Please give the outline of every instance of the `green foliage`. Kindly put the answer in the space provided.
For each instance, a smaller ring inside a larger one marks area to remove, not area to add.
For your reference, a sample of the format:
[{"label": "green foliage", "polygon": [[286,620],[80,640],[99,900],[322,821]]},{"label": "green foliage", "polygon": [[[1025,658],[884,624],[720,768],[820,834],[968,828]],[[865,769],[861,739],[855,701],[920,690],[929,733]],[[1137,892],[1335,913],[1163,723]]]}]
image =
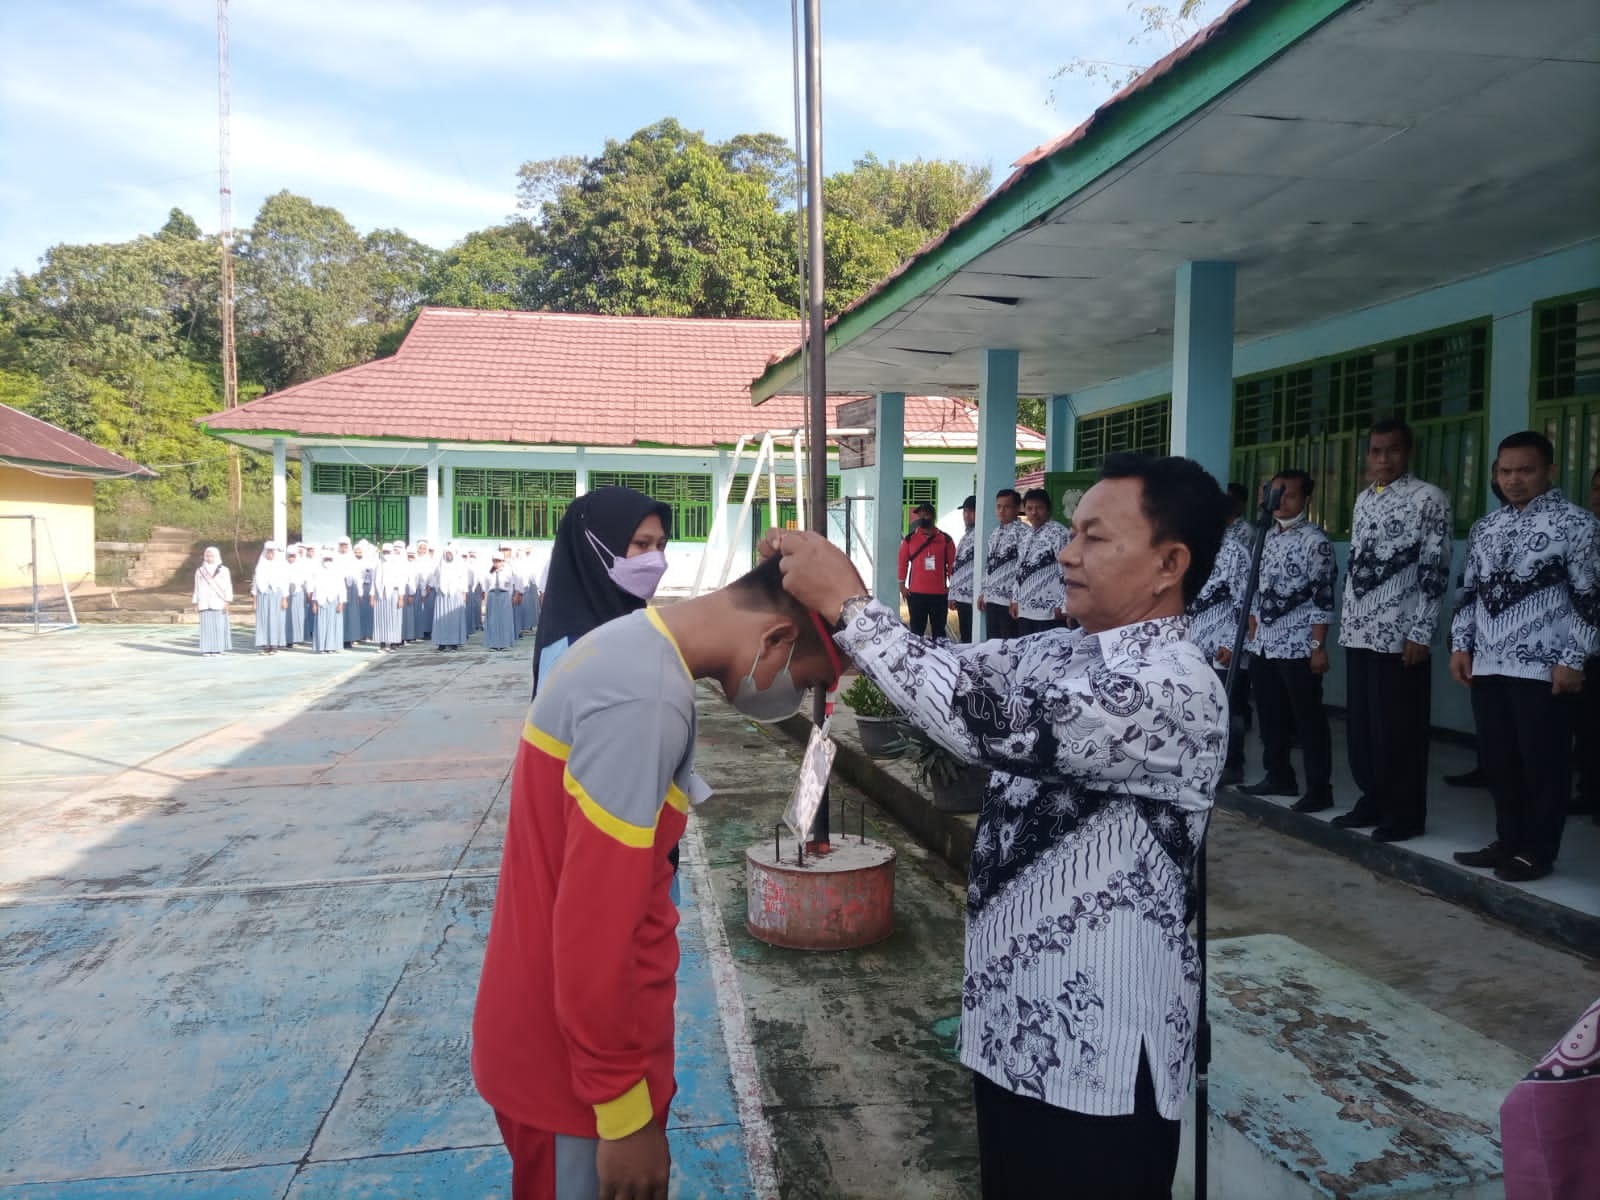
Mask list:
[{"label": "green foliage", "polygon": [[850,686],[841,694],[840,699],[860,717],[879,718],[893,718],[899,716],[899,711],[880,688],[864,674],[858,674]]},{"label": "green foliage", "polygon": [[528,278],[536,265],[528,251],[529,228],[524,221],[472,233],[438,258],[424,280],[423,289],[428,305],[476,309],[516,309],[528,285]]},{"label": "green foliage", "polygon": [[911,730],[895,744],[899,757],[913,768],[921,786],[929,788],[936,784],[946,788],[955,786],[969,769],[970,764],[918,730]]}]

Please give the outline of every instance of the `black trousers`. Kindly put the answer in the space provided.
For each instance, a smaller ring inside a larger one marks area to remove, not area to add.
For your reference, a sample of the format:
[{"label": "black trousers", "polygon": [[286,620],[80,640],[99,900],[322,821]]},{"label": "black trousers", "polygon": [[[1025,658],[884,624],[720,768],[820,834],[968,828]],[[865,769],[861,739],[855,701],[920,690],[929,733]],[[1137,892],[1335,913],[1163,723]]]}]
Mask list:
[{"label": "black trousers", "polygon": [[[1224,767],[1242,769],[1244,762],[1244,741],[1247,728],[1248,682],[1248,672],[1241,668],[1236,674],[1233,689],[1228,693],[1229,709],[1229,737]],[[1222,682],[1226,685],[1228,668],[1213,664],[1213,668]],[[1241,704],[1241,692],[1245,700]]]},{"label": "black trousers", "polygon": [[1585,671],[1585,682],[1576,700],[1577,716],[1574,744],[1578,777],[1578,793],[1582,810],[1600,817],[1600,657],[1588,660]]},{"label": "black trousers", "polygon": [[968,644],[972,643],[973,603],[969,601],[955,601],[954,606],[957,616],[960,641]]},{"label": "black trousers", "polygon": [[1427,779],[1431,721],[1431,660],[1407,667],[1399,653],[1382,653],[1364,649],[1349,649],[1345,651],[1347,670],[1347,731],[1350,768],[1363,800],[1357,804],[1362,816],[1376,819],[1382,826],[1419,833],[1425,828]]},{"label": "black trousers", "polygon": [[1573,704],[1570,697],[1552,695],[1550,682],[1494,675],[1473,676],[1471,696],[1480,759],[1495,804],[1497,840],[1508,853],[1527,857],[1536,865],[1552,865],[1557,857],[1570,796]]},{"label": "black trousers", "polygon": [[907,603],[910,631],[915,634],[923,635],[926,626],[926,636],[940,640],[946,639],[948,635],[946,616],[948,609],[948,597],[946,593],[928,594],[908,592]]},{"label": "black trousers", "polygon": [[1301,741],[1306,777],[1306,794],[1321,798],[1331,798],[1331,746],[1329,726],[1322,700],[1323,677],[1311,672],[1309,658],[1281,659],[1254,657],[1251,663],[1252,687],[1256,698],[1264,750],[1264,762],[1267,778],[1287,783],[1295,778],[1290,752],[1291,737],[1297,731]]},{"label": "black trousers", "polygon": [[984,604],[988,639],[1017,637],[1016,620],[1011,616],[1009,603],[991,603]]},{"label": "black trousers", "polygon": [[1053,618],[1047,619],[1040,619],[1020,617],[1013,619],[1017,635],[1021,636],[1061,628],[1062,624]]},{"label": "black trousers", "polygon": [[1135,1091],[1135,1112],[1124,1116],[1093,1116],[1055,1107],[1038,1099],[1014,1093],[975,1073],[975,1112],[979,1147],[982,1200],[1169,1200],[1179,1152],[1180,1122],[1163,1118],[1157,1109],[1149,1068],[1142,1054]]}]

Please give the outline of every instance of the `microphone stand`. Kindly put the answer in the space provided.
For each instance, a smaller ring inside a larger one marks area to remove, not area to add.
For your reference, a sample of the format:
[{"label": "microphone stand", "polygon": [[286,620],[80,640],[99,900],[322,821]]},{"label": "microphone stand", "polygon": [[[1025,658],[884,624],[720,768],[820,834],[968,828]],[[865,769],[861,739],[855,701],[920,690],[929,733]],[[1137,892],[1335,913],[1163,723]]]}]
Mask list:
[{"label": "microphone stand", "polygon": [[[1196,1047],[1195,1145],[1194,1200],[1207,1200],[1209,1066],[1211,1059],[1211,1026],[1207,1012],[1207,837],[1203,836],[1197,854],[1196,881],[1196,943],[1199,966],[1199,1006]],[[1250,551],[1250,566],[1224,683],[1228,705],[1229,737],[1233,735],[1232,714],[1232,692],[1243,658],[1250,610],[1258,587],[1260,566],[1267,534],[1283,495],[1280,485],[1264,491]]]}]

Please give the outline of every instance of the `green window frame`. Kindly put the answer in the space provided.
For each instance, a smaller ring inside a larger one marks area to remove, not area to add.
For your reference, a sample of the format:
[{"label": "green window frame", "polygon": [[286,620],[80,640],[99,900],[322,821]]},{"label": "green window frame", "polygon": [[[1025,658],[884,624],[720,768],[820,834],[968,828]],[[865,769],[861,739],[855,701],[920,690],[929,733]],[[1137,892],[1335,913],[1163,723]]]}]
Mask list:
[{"label": "green window frame", "polygon": [[[778,474],[776,478],[776,488],[779,502],[796,500],[795,476]],[[742,503],[750,477],[749,472],[740,472],[734,476],[729,495],[730,505]],[[839,475],[827,475],[827,499],[832,502],[842,498],[842,481]],[[768,498],[768,477],[763,473],[756,494],[756,500],[765,503]]]},{"label": "green window frame", "polygon": [[455,468],[452,474],[451,510],[453,537],[464,539],[551,539],[576,493],[576,472],[569,470],[529,470],[494,468]]},{"label": "green window frame", "polygon": [[934,477],[904,477],[902,488],[903,506],[901,529],[909,529],[914,507],[924,502],[932,504],[937,514],[939,510],[939,492],[938,479]]},{"label": "green window frame", "polygon": [[588,474],[590,487],[615,486],[629,487],[669,506],[672,516],[671,539],[679,542],[702,543],[708,540],[716,498],[711,475],[706,473],[664,473],[646,472],[592,471]]},{"label": "green window frame", "polygon": [[1259,485],[1278,471],[1297,467],[1308,471],[1317,482],[1308,512],[1335,540],[1348,540],[1356,495],[1365,487],[1365,434],[1375,420],[1391,416],[1407,420],[1415,435],[1411,472],[1443,489],[1451,503],[1458,537],[1482,514],[1487,480],[1487,407],[1490,322],[1485,319],[1238,379],[1235,383],[1231,475],[1248,486]]},{"label": "green window frame", "polygon": [[1166,394],[1119,408],[1078,418],[1075,424],[1074,445],[1074,470],[1097,470],[1111,453],[1134,452],[1160,456],[1168,455],[1171,438],[1171,396]]},{"label": "green window frame", "polygon": [[1530,426],[1549,437],[1555,449],[1558,485],[1570,501],[1586,505],[1590,478],[1600,466],[1600,290],[1537,304],[1534,309],[1534,376],[1530,399]]},{"label": "green window frame", "polygon": [[310,489],[313,494],[338,495],[354,498],[373,496],[426,496],[427,471],[424,467],[374,466],[346,463],[313,462],[310,466]]}]

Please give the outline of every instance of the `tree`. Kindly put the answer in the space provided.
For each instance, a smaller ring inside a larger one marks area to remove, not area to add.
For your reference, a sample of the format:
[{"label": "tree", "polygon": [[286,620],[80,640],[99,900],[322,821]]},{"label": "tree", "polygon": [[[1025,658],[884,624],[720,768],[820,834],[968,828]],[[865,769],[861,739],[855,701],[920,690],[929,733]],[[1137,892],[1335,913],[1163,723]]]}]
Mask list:
[{"label": "tree", "polygon": [[423,294],[426,304],[475,309],[515,309],[528,285],[528,276],[535,266],[527,251],[531,233],[526,222],[513,222],[507,225],[472,233],[437,259],[423,281]]},{"label": "tree", "polygon": [[311,200],[283,191],[267,198],[240,249],[238,274],[241,363],[272,391],[370,359],[381,331],[374,321],[373,268],[361,236],[335,208],[315,205]]},{"label": "tree", "polygon": [[[1206,12],[1208,5],[1216,5],[1220,0],[1179,0],[1175,5],[1147,4],[1137,0],[1127,0],[1126,10],[1137,15],[1139,27],[1127,42],[1138,62],[1076,58],[1053,73],[1051,79],[1058,80],[1070,74],[1096,82],[1113,93],[1126,86],[1146,70],[1151,63],[1175,49],[1208,23]],[[1054,103],[1056,94],[1052,91],[1050,101]]]},{"label": "tree", "polygon": [[366,235],[364,242],[371,287],[372,319],[384,333],[409,322],[425,299],[425,280],[441,256],[439,252],[397,229],[379,229]]}]

